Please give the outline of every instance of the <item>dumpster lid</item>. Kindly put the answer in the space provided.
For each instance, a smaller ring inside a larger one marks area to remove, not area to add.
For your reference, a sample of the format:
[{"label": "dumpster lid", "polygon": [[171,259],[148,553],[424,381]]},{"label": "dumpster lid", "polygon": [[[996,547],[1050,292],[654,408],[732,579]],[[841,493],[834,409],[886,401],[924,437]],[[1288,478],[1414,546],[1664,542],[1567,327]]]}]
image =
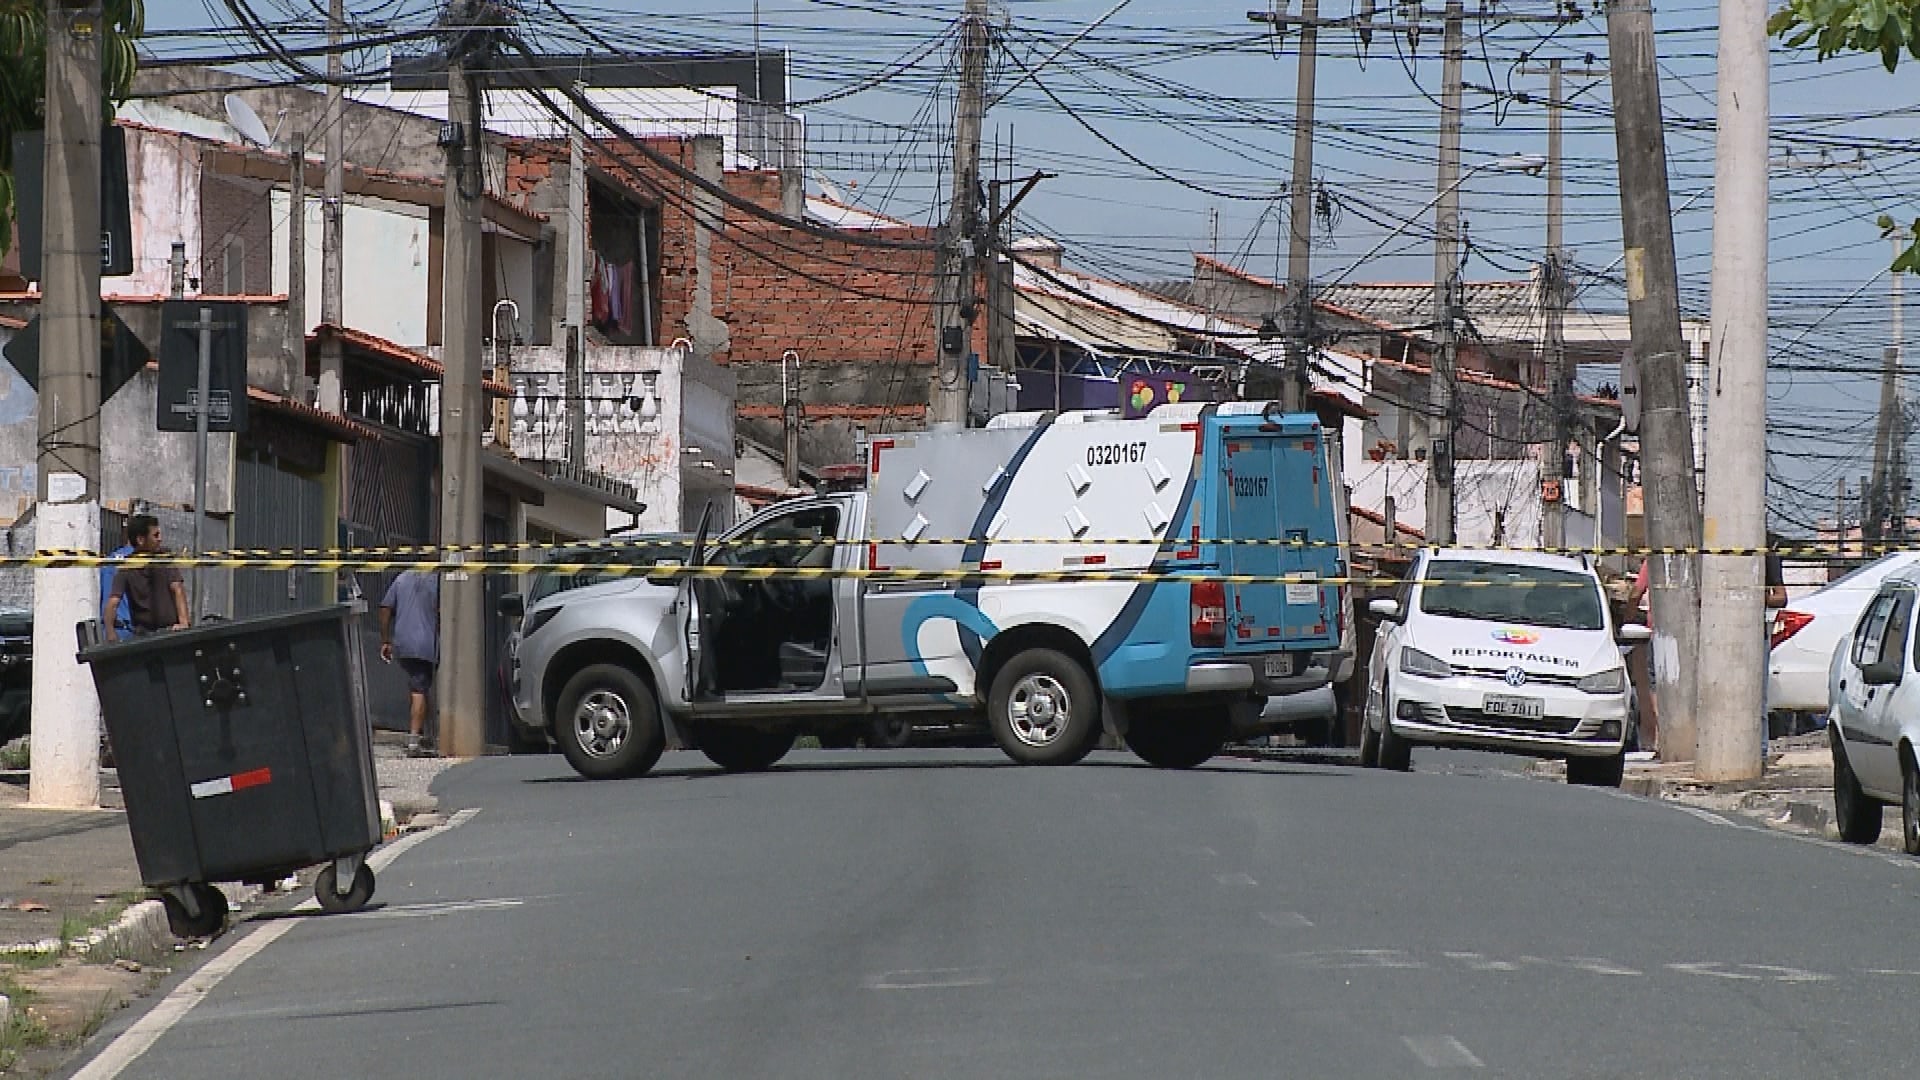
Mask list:
[{"label": "dumpster lid", "polygon": [[173,649],[199,641],[220,641],[232,636],[236,630],[251,633],[267,632],[319,622],[340,621],[363,614],[367,609],[363,599],[348,602],[269,615],[230,620],[222,619],[202,623],[186,630],[161,632],[110,642],[98,639],[99,629],[97,619],[78,623],[76,629],[79,640],[78,662],[88,663],[99,657],[119,658]]}]

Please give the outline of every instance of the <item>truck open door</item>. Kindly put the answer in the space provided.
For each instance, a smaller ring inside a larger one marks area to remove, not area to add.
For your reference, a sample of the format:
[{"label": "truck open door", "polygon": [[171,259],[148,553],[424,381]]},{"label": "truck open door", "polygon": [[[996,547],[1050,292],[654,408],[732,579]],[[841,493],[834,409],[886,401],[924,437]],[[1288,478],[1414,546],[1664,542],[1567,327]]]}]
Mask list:
[{"label": "truck open door", "polygon": [[690,549],[687,575],[681,582],[678,608],[682,619],[681,631],[686,652],[686,700],[692,703],[716,692],[715,662],[711,650],[705,645],[712,640],[711,628],[722,602],[720,581],[701,572],[712,563],[708,538],[713,516],[713,505],[710,500],[705,506]]}]

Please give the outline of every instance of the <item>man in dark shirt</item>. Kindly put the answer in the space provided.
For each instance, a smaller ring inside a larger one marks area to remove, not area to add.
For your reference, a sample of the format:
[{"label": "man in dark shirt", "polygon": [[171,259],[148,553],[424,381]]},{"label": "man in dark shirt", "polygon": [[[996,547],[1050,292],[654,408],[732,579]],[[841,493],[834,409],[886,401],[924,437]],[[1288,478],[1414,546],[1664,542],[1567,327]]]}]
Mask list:
[{"label": "man in dark shirt", "polygon": [[[122,567],[115,572],[108,594],[103,603],[101,619],[107,641],[118,640],[116,623],[121,601],[125,599],[134,635],[143,635],[166,629],[185,629],[189,624],[189,605],[180,573],[173,567],[152,566]],[[128,519],[126,533],[134,555],[163,555],[160,525],[152,515],[136,514]]]}]

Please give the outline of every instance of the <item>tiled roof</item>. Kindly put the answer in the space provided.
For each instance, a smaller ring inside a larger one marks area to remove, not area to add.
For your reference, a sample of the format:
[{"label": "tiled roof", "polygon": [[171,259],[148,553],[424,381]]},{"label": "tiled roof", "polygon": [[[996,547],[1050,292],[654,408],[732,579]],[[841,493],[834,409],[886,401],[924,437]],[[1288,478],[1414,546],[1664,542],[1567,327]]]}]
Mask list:
[{"label": "tiled roof", "polygon": [[248,400],[323,429],[338,442],[353,442],[378,439],[378,435],[371,429],[344,417],[333,415],[293,399],[253,386],[248,386]]},{"label": "tiled roof", "polygon": [[[307,338],[307,374],[318,376],[319,342],[328,337],[337,337],[344,345],[408,370],[413,374],[436,381],[444,381],[445,369],[440,362],[383,338],[359,330],[322,324]],[[490,377],[483,377],[482,386],[484,393],[497,397],[510,397],[514,391],[508,386]]]}]

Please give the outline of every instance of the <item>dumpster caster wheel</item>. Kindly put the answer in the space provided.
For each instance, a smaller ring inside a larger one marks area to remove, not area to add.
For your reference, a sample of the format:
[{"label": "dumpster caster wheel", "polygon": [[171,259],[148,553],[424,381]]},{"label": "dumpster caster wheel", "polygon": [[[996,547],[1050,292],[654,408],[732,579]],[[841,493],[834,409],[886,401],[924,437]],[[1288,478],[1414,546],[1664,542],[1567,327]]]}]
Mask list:
[{"label": "dumpster caster wheel", "polygon": [[[161,896],[171,932],[177,937],[188,939],[208,937],[218,932],[224,925],[228,911],[226,896],[217,888],[208,884],[190,884],[182,890],[189,895],[184,898],[171,888]],[[194,911],[189,912],[189,901]]]},{"label": "dumpster caster wheel", "polygon": [[355,872],[350,889],[344,894],[336,890],[337,879],[335,865],[330,863],[322,868],[314,886],[315,898],[323,910],[331,914],[347,913],[359,910],[369,902],[375,890],[375,876],[371,867],[362,862]]}]

